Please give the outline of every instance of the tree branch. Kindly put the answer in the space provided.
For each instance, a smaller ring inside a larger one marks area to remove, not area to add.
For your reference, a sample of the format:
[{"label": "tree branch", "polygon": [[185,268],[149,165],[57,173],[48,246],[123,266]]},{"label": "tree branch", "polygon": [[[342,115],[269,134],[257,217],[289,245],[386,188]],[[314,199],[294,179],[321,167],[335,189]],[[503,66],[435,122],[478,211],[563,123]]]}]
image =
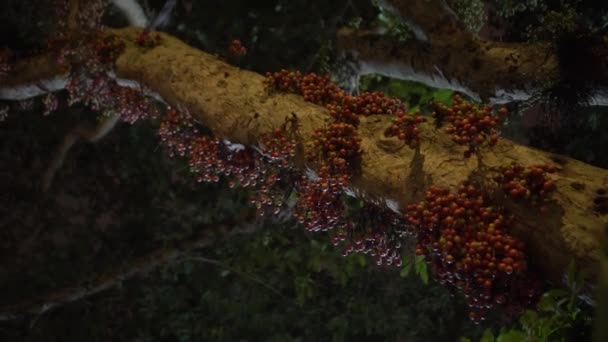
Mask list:
[{"label": "tree branch", "polygon": [[80,300],[111,288],[135,276],[147,274],[162,266],[178,260],[194,250],[210,245],[219,239],[242,233],[250,233],[255,230],[255,226],[247,225],[237,228],[237,222],[223,224],[209,225],[196,236],[183,240],[170,247],[158,249],[143,256],[130,260],[116,270],[100,275],[87,286],[65,287],[37,297],[12,304],[0,308],[0,321],[17,319],[27,315],[40,315],[60,306]]},{"label": "tree branch", "polygon": [[93,143],[101,139],[113,129],[119,121],[120,117],[119,115],[112,115],[107,117],[102,117],[101,121],[96,126],[92,126],[86,122],[82,122],[78,124],[65,136],[63,141],[57,148],[52,157],[46,170],[43,175],[41,183],[42,192],[44,193],[48,192],[56,173],[62,166],[69,151],[76,142],[80,139],[82,139],[89,143]]},{"label": "tree branch", "polygon": [[[337,36],[337,44],[340,49],[355,56],[359,62],[361,74],[379,74],[394,78],[421,82],[433,87],[453,89],[462,92],[475,99],[496,103],[502,103],[528,99],[546,87],[547,82],[558,82],[563,75],[563,67],[554,45],[547,43],[507,43],[483,41],[465,29],[443,0],[384,0],[383,4],[410,24],[418,39],[403,43],[376,33],[341,30]],[[590,105],[608,105],[608,67],[605,62],[608,57],[608,38],[592,40],[590,49],[601,56],[570,65],[568,73],[593,85]]]},{"label": "tree branch", "polygon": [[[606,201],[602,194],[608,187],[608,171],[574,160],[518,145],[502,138],[491,151],[482,151],[484,169],[473,159],[453,158],[464,153],[465,147],[455,146],[450,137],[430,124],[421,124],[421,147],[413,151],[396,138],[386,138],[383,133],[392,123],[392,116],[360,117],[358,133],[362,139],[361,171],[353,180],[353,192],[369,201],[385,203],[395,210],[419,200],[431,185],[453,189],[466,180],[472,178],[489,180],[494,175],[487,170],[516,161],[523,165],[544,163],[559,166],[555,177],[557,188],[548,212],[542,214],[530,206],[514,203],[504,199],[497,199],[499,203],[507,206],[515,216],[515,232],[525,240],[532,260],[543,260],[539,264],[551,280],[559,281],[571,259],[575,259],[578,265],[594,272],[599,258],[599,243],[603,225],[608,223],[606,211],[597,207]],[[135,80],[156,92],[173,107],[184,106],[200,122],[222,138],[248,145],[255,145],[260,134],[281,126],[287,118],[295,114],[299,120],[299,132],[304,148],[297,156],[301,169],[307,168],[303,160],[314,130],[325,125],[329,115],[325,108],[306,102],[297,95],[268,92],[264,76],[231,66],[211,55],[195,49],[168,35],[161,33],[161,43],[152,49],[142,49],[134,43],[140,31],[136,29],[108,30],[124,40],[126,47],[116,61],[116,73],[118,77]]]}]

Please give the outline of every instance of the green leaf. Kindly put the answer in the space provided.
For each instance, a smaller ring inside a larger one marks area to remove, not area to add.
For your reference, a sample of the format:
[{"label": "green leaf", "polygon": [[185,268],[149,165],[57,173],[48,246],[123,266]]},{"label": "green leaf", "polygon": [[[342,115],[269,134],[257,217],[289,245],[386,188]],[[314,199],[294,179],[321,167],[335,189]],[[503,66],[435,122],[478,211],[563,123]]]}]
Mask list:
[{"label": "green leaf", "polygon": [[492,330],[488,328],[489,329],[484,330],[483,334],[481,338],[480,342],[494,342],[494,336]]},{"label": "green leaf", "polygon": [[400,276],[403,278],[407,277],[410,273],[412,269],[413,264],[412,259],[411,257],[404,257],[403,262],[403,267],[400,272]]},{"label": "green leaf", "polygon": [[416,268],[416,273],[420,278],[423,282],[424,284],[428,284],[428,272],[427,265],[425,261],[423,256],[416,256],[415,266]]},{"label": "green leaf", "polygon": [[537,313],[533,311],[529,310],[528,310],[520,317],[520,322],[524,330],[529,330],[533,329],[536,324],[537,326],[538,317]]},{"label": "green leaf", "polygon": [[447,105],[450,104],[451,100],[452,100],[453,92],[452,90],[444,89],[438,89],[440,90],[436,90],[433,94],[433,98],[437,101],[441,102]]},{"label": "green leaf", "polygon": [[503,333],[502,333],[497,337],[496,342],[521,342],[526,340],[526,336],[524,332],[516,330],[510,330]]},{"label": "green leaf", "polygon": [[472,342],[471,339],[470,339],[466,337],[461,337],[459,341],[460,342]]}]

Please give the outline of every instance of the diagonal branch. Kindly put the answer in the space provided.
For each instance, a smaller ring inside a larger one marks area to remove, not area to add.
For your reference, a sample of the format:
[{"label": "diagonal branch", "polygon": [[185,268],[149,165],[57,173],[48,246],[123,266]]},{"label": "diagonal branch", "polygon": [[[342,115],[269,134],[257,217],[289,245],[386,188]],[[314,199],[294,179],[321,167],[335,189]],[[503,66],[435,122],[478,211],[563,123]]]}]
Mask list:
[{"label": "diagonal branch", "polygon": [[[548,84],[562,81],[570,81],[590,87],[590,105],[608,105],[608,51],[608,37],[595,37],[584,42],[589,45],[586,54],[581,53],[574,57],[565,57],[551,43],[508,43],[485,41],[466,30],[444,0],[385,0],[380,3],[388,10],[394,13],[410,26],[417,39],[403,43],[378,34],[348,30],[338,31],[337,44],[342,51],[352,54],[360,64],[360,75],[376,73],[394,78],[421,82],[433,87],[453,89],[462,92],[475,99],[496,103],[503,103],[528,99],[546,88]],[[561,51],[579,50],[580,44],[559,49]]]},{"label": "diagonal branch", "polygon": [[44,193],[48,192],[56,173],[62,166],[69,151],[76,142],[81,139],[87,142],[92,143],[96,142],[108,134],[116,125],[119,121],[120,117],[119,115],[112,115],[108,117],[103,117],[97,125],[93,126],[85,122],[78,123],[64,138],[63,141],[56,149],[42,177],[41,186],[43,194]]},{"label": "diagonal branch", "polygon": [[[542,164],[558,165],[559,170],[554,177],[557,188],[549,212],[542,214],[527,206],[503,200],[499,204],[508,205],[515,218],[514,230],[527,242],[532,259],[550,261],[540,265],[548,278],[559,282],[571,259],[586,269],[594,271],[599,259],[599,242],[604,224],[608,223],[605,194],[608,188],[608,171],[574,160],[518,145],[502,138],[492,151],[482,151],[485,169],[480,169],[476,159],[462,160],[453,156],[463,153],[464,147],[455,146],[449,135],[429,124],[420,124],[421,144],[418,150],[408,149],[395,138],[385,137],[383,133],[392,123],[392,116],[361,116],[358,131],[362,150],[360,172],[353,180],[352,190],[365,200],[383,203],[397,209],[417,201],[431,185],[453,189],[473,175],[491,180],[492,174],[485,171],[515,161],[523,165]],[[247,145],[256,145],[260,135],[282,125],[286,117],[297,116],[303,149],[297,152],[296,159],[303,161],[315,130],[325,125],[328,114],[327,109],[307,102],[297,95],[268,92],[264,76],[231,66],[215,57],[191,47],[171,36],[161,33],[160,45],[150,49],[142,49],[134,43],[141,30],[135,29],[108,30],[125,41],[126,47],[116,60],[116,74],[119,78],[134,80],[157,93],[173,107],[183,106],[202,124],[224,139]],[[300,162],[297,166],[304,171],[306,166]]]},{"label": "diagonal branch", "polygon": [[[532,45],[462,41],[457,41],[455,37],[447,36],[437,44],[413,40],[402,42],[374,32],[360,32],[347,29],[343,29],[338,32],[337,41],[338,48],[353,54],[360,65],[360,74],[371,74],[375,73],[399,79],[417,81],[433,87],[450,89],[462,92],[476,99],[490,99],[494,102],[507,102],[529,98],[540,87],[545,80],[557,77],[558,63],[556,56],[547,54],[548,45]],[[445,46],[447,44],[457,44],[458,48]]]},{"label": "diagonal branch", "polygon": [[31,299],[0,307],[0,321],[13,320],[29,315],[40,315],[53,309],[82,299],[119,285],[120,283],[136,276],[143,275],[153,271],[158,268],[180,259],[196,249],[211,245],[221,239],[237,234],[255,232],[255,225],[244,225],[237,228],[238,222],[228,222],[224,224],[208,225],[196,236],[180,241],[172,247],[166,247],[151,252],[143,256],[130,260],[117,269],[98,276],[89,286],[79,286],[67,287],[53,291]]}]

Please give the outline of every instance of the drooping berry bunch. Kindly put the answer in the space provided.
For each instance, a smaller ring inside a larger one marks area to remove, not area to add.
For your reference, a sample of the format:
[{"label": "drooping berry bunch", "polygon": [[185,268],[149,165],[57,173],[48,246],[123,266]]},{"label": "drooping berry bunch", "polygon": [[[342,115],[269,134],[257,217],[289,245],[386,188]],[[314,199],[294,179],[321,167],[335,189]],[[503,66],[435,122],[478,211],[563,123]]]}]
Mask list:
[{"label": "drooping berry bunch", "polygon": [[386,132],[386,136],[396,136],[401,140],[405,141],[406,144],[412,148],[416,148],[420,143],[419,130],[417,126],[422,122],[427,121],[421,116],[415,116],[407,115],[404,113],[399,113],[393,121],[393,123]]},{"label": "drooping berry bunch", "polygon": [[326,162],[329,167],[330,172],[334,175],[350,175],[352,166],[356,164],[356,158],[359,156],[361,139],[357,135],[357,130],[355,126],[345,123],[333,123],[326,127],[317,129],[313,133],[312,140],[309,144],[309,148],[307,152],[307,159],[312,162]]},{"label": "drooping berry bunch", "polygon": [[426,193],[425,200],[417,204],[408,205],[405,217],[407,221],[416,228],[417,234],[416,254],[424,255],[434,272],[439,282],[462,291],[467,299],[468,304],[472,309],[471,318],[475,320],[485,319],[486,310],[496,304],[524,307],[538,296],[536,291],[522,293],[521,289],[535,282],[528,278],[526,258],[524,252],[524,243],[509,234],[510,219],[504,210],[491,205],[486,197],[472,185],[464,183],[455,194],[446,189],[432,188]]},{"label": "drooping berry bunch", "polygon": [[245,46],[243,46],[240,40],[236,39],[231,41],[227,49],[229,55],[235,57],[239,57],[243,56],[247,54],[247,50]]},{"label": "drooping berry bunch", "polygon": [[279,164],[284,168],[289,168],[291,165],[290,161],[295,156],[296,148],[296,139],[292,136],[290,137],[283,126],[282,128],[277,128],[271,132],[265,132],[260,135],[260,148],[263,155],[267,158],[270,163]]},{"label": "drooping berry bunch", "polygon": [[[102,21],[105,11],[108,6],[108,0],[91,0],[79,4],[77,19],[77,25],[80,34],[87,34],[99,30],[102,26]],[[73,3],[69,0],[59,0],[55,2],[55,12],[57,19],[58,30],[56,30],[60,35],[64,35],[71,31],[68,25],[67,19],[70,18],[70,9]]]},{"label": "drooping berry bunch", "polygon": [[349,214],[345,224],[337,229],[335,235],[332,236],[332,243],[335,245],[343,244],[343,255],[346,256],[352,253],[362,253],[374,257],[377,265],[384,264],[388,266],[393,265],[399,267],[402,262],[402,242],[407,232],[401,228],[404,227],[401,217],[388,209],[371,204],[365,204],[361,207]]},{"label": "drooping berry bunch", "polygon": [[117,87],[115,80],[109,75],[113,67],[113,62],[116,57],[122,50],[124,46],[121,40],[114,36],[108,36],[95,38],[89,41],[80,41],[74,44],[66,45],[59,53],[57,60],[60,65],[70,69],[70,77],[66,88],[69,94],[69,105],[79,102],[91,107],[94,110],[99,111],[109,109],[116,105],[116,100],[114,97],[114,91]]},{"label": "drooping berry bunch", "polygon": [[44,107],[43,114],[45,116],[49,115],[53,112],[56,111],[59,105],[59,102],[57,96],[50,92],[44,97],[43,102]]},{"label": "drooping berry bunch", "polygon": [[445,131],[452,136],[452,140],[458,144],[469,147],[464,153],[465,158],[469,158],[474,153],[478,151],[483,145],[493,146],[497,143],[499,135],[496,128],[505,120],[507,113],[507,109],[503,107],[497,110],[493,110],[492,106],[487,106],[481,107],[466,100],[456,93],[453,97],[453,104],[450,108],[441,103],[434,103],[435,110],[432,115],[439,121],[447,120],[449,124]]},{"label": "drooping berry bunch", "polygon": [[277,170],[270,168],[254,194],[250,196],[250,202],[256,206],[258,216],[263,216],[269,213],[276,215],[278,214],[286,203],[293,185],[301,181],[301,176],[290,170],[283,169]]},{"label": "drooping berry bunch", "polygon": [[161,119],[158,134],[161,142],[167,150],[170,157],[178,156],[181,157],[190,157],[192,148],[191,142],[195,140],[200,134],[194,119],[186,109],[179,110],[169,106]]},{"label": "drooping berry bunch", "polygon": [[512,163],[511,165],[498,168],[498,175],[493,178],[500,185],[507,195],[514,199],[522,199],[531,200],[533,205],[542,205],[550,193],[555,190],[556,186],[554,181],[549,178],[548,174],[553,174],[557,169],[553,166],[539,164],[529,166],[526,168],[516,163]]},{"label": "drooping berry bunch", "polygon": [[145,30],[136,37],[136,44],[141,47],[151,49],[149,48],[153,48],[157,46],[161,43],[161,38],[160,34],[156,33],[153,33],[148,30]]},{"label": "drooping berry bunch", "polygon": [[[252,148],[228,142],[213,136],[203,135],[198,128],[194,120],[187,110],[177,110],[169,107],[160,122],[159,135],[170,156],[178,156],[187,158],[190,171],[196,178],[197,182],[218,182],[222,176],[227,179],[229,188],[240,187],[252,189],[253,194],[250,199],[251,203],[255,205],[258,210],[258,215],[262,216],[267,212],[278,213],[285,203],[287,194],[300,177],[291,169],[291,159],[295,145],[288,140],[286,144],[281,145],[284,141],[284,129],[278,129],[261,135],[265,138],[259,151]],[[273,157],[272,150],[282,154]]]},{"label": "drooping berry bunch", "polygon": [[298,199],[294,211],[294,215],[305,228],[310,231],[328,231],[340,226],[344,225],[345,206],[341,198],[341,194],[349,179],[345,176],[333,176],[330,172],[329,167],[323,163],[320,164],[316,179],[312,180],[303,178],[296,184],[296,190],[298,195]]},{"label": "drooping berry bunch", "polygon": [[159,115],[158,109],[145,97],[143,91],[117,85],[113,85],[112,92],[114,95],[114,105],[108,107],[107,111],[114,115],[119,115],[122,121],[132,124],[139,120],[146,118],[157,118]]},{"label": "drooping berry bunch", "polygon": [[191,173],[195,174],[197,182],[218,182],[219,178],[218,169],[223,169],[224,165],[224,161],[220,157],[220,147],[221,142],[217,139],[211,136],[197,135],[189,142],[189,146],[184,150],[189,150],[190,157],[188,161]]}]

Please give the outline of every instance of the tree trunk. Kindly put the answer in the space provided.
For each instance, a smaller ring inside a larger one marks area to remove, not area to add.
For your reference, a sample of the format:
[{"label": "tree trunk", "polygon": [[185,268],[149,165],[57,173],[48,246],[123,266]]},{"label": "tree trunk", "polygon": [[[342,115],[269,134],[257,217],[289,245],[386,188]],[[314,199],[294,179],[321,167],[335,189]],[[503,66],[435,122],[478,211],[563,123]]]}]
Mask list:
[{"label": "tree trunk", "polygon": [[[466,179],[490,180],[494,174],[490,168],[508,165],[511,161],[526,165],[543,163],[557,166],[558,170],[554,176],[557,186],[546,214],[524,203],[516,203],[500,196],[495,199],[515,215],[514,232],[526,242],[531,264],[538,266],[549,279],[560,281],[570,260],[575,260],[580,267],[595,273],[600,253],[600,243],[603,228],[608,222],[608,171],[568,158],[517,145],[503,138],[495,147],[481,153],[482,163],[474,158],[462,159],[465,147],[455,145],[449,136],[429,123],[420,125],[421,143],[418,149],[411,149],[398,139],[385,137],[384,132],[391,124],[392,116],[376,116],[360,117],[359,135],[362,139],[361,167],[352,184],[353,192],[367,200],[385,204],[396,210],[421,199],[426,189],[433,185],[453,189]],[[283,124],[285,120],[295,114],[298,118],[300,139],[305,150],[315,128],[322,127],[330,117],[326,109],[303,100],[300,96],[271,92],[267,89],[264,76],[232,66],[216,57],[190,47],[177,39],[162,33],[160,45],[150,49],[138,47],[135,42],[142,29],[107,30],[125,40],[126,47],[116,60],[116,75],[121,78],[139,82],[156,92],[170,105],[186,107],[201,124],[211,129],[216,135],[234,142],[250,145],[256,144],[259,135]],[[6,81],[12,86],[22,84],[18,74]],[[297,156],[299,167],[305,168],[304,155],[301,150]],[[27,74],[26,81],[32,81],[32,74]]]}]

